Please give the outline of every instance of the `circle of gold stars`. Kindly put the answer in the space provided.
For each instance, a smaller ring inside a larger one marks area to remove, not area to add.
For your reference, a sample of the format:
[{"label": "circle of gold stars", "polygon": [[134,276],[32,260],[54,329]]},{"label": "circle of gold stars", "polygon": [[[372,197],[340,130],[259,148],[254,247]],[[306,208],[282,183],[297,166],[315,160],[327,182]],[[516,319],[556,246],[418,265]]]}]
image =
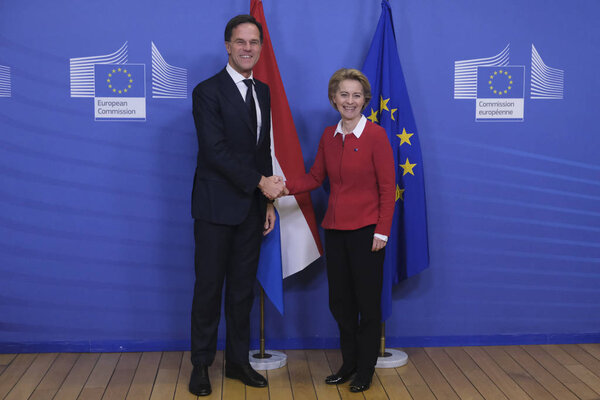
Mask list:
[{"label": "circle of gold stars", "polygon": [[[121,94],[126,93],[131,89],[133,81],[132,76],[126,69],[119,67],[113,69],[108,74],[107,82],[109,88],[113,91],[111,92]],[[120,74],[126,77],[127,81],[127,86],[119,88],[114,87],[112,79]]]},{"label": "circle of gold stars", "polygon": [[[488,83],[490,85],[489,87],[492,92],[500,96],[504,95],[508,93],[508,91],[512,89],[512,83],[513,85],[512,76],[508,72],[508,71],[500,69],[499,71],[495,71],[490,75]],[[508,84],[507,88],[503,90],[498,88],[495,84],[494,80],[500,77],[504,77],[508,79]]]}]

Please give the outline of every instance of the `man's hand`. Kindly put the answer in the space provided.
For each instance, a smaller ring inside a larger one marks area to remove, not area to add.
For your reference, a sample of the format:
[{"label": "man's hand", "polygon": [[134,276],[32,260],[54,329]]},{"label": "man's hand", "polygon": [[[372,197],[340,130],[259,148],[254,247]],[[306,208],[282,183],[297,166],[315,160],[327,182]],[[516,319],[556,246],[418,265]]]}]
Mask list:
[{"label": "man's hand", "polygon": [[276,215],[273,204],[272,203],[268,203],[267,205],[266,216],[264,227],[263,235],[265,236],[271,232],[274,228],[276,220]]},{"label": "man's hand", "polygon": [[290,194],[290,193],[286,186],[286,183],[283,177],[279,176],[274,176],[274,177],[279,179],[283,184],[283,188],[282,192],[279,197],[286,196]]},{"label": "man's hand", "polygon": [[273,200],[283,195],[285,190],[284,182],[282,177],[276,176],[266,177],[262,176],[260,181],[258,187],[262,192],[268,199]]},{"label": "man's hand", "polygon": [[379,238],[375,237],[373,238],[372,251],[372,252],[376,252],[382,249],[386,246],[387,242]]}]

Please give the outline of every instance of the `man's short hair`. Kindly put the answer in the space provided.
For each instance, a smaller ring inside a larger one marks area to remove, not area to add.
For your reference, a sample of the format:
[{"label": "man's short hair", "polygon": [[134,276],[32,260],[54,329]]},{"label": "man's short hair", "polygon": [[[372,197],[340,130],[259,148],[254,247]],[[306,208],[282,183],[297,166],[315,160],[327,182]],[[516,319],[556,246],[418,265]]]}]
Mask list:
[{"label": "man's short hair", "polygon": [[361,112],[364,110],[371,100],[372,96],[371,91],[371,87],[367,77],[360,71],[356,69],[342,68],[335,72],[330,79],[328,87],[328,94],[330,102],[334,109],[338,110],[333,100],[339,88],[340,83],[345,80],[354,80],[359,82],[363,89],[363,93],[365,100]]},{"label": "man's short hair", "polygon": [[234,28],[241,24],[246,23],[251,23],[255,25],[258,29],[260,33],[260,42],[263,43],[263,31],[262,26],[253,16],[245,14],[241,14],[243,15],[238,15],[234,17],[227,23],[224,36],[226,42],[230,42],[232,34]]}]

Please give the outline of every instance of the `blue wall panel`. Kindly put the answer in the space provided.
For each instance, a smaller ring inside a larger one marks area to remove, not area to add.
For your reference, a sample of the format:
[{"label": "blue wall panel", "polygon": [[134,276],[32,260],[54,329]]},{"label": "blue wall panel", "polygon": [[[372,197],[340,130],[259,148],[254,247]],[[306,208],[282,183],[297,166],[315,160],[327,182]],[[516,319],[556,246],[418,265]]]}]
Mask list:
[{"label": "blue wall panel", "polygon": [[[222,30],[231,15],[249,12],[249,0],[154,2],[33,1],[0,3],[0,66],[10,67],[10,95],[4,97],[0,83],[0,351],[187,349],[193,276],[193,238],[189,204],[197,146],[191,112],[191,89],[226,64]],[[597,76],[600,3],[592,1],[518,1],[490,2],[391,0],[398,46],[422,146],[428,207],[431,267],[420,275],[398,285],[394,291],[394,312],[386,326],[388,343],[395,346],[600,341],[600,139],[596,125],[600,86]],[[380,13],[380,2],[363,0],[304,2],[285,0],[264,0],[265,14],[308,169],[312,164],[323,127],[337,123],[338,117],[327,101],[327,81],[336,68],[362,65]],[[70,93],[70,59],[111,54],[127,42],[128,63],[145,64],[147,117],[145,122],[95,122],[92,98],[73,98]],[[276,347],[336,347],[337,327],[329,313],[324,262],[320,260],[284,282],[286,311],[283,317],[267,302],[267,340]],[[520,122],[475,122],[475,99],[454,99],[455,61],[492,57],[509,45],[511,65],[525,65],[524,121]],[[152,41],[168,64],[187,69],[187,99],[152,98]],[[547,66],[564,71],[564,99],[547,100],[530,98],[532,43]],[[324,214],[327,194],[322,188],[311,193],[319,222]],[[258,325],[257,306],[252,321]]]}]

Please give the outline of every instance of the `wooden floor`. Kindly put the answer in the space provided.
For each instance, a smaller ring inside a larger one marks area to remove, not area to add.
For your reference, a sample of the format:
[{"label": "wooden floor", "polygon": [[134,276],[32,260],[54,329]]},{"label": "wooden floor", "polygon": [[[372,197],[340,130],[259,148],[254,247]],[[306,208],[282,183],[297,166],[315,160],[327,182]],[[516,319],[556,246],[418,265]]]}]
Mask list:
[{"label": "wooden floor", "polygon": [[[246,387],[239,381],[223,378],[223,355],[220,351],[210,371],[213,393],[205,399],[269,399],[278,400],[295,399],[412,399],[416,400],[501,399],[567,400],[586,399],[600,399],[600,344],[482,347],[414,348],[402,349],[409,354],[409,365],[395,369],[377,369],[370,391],[357,394],[349,392],[348,383],[336,387],[324,384],[324,378],[339,367],[341,360],[338,350],[287,350],[288,362],[286,367],[266,372],[270,387],[261,389]],[[0,354],[0,399],[12,400],[55,399],[59,400],[80,399],[196,399],[186,391],[191,368],[188,352],[149,352],[145,353],[86,353]]]}]

